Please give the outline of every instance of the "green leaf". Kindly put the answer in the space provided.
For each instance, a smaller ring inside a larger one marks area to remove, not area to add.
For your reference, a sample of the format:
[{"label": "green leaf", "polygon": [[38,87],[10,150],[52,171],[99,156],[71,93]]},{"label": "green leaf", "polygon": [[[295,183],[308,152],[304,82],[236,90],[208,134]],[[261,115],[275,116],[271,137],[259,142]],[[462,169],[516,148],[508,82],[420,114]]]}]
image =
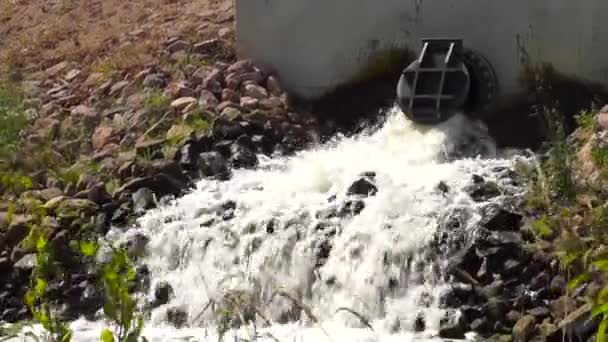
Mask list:
[{"label": "green leaf", "polygon": [[24,297],[26,305],[30,308],[31,311],[35,311],[34,310],[33,308],[36,300],[36,294],[33,290],[29,290]]},{"label": "green leaf", "polygon": [[33,186],[33,183],[31,178],[25,176],[21,178],[21,182],[24,187],[26,190],[30,190]]},{"label": "green leaf", "polygon": [[590,277],[588,273],[584,273],[571,280],[568,284],[568,288],[571,290],[575,289],[576,288],[582,283],[590,279]]},{"label": "green leaf", "polygon": [[15,207],[16,207],[14,202],[10,202],[7,209],[7,221],[9,225],[12,223],[14,216]]},{"label": "green leaf", "polygon": [[608,295],[608,286],[605,286],[600,292],[598,296],[598,300],[602,302],[604,301],[604,300]]},{"label": "green leaf", "polygon": [[108,329],[104,329],[101,334],[101,340],[104,342],[113,342],[115,341],[113,333]]},{"label": "green leaf", "polygon": [[94,242],[83,242],[81,245],[81,251],[84,256],[91,257],[96,255],[98,248],[95,244]]},{"label": "green leaf", "polygon": [[36,289],[36,294],[41,297],[42,297],[45,295],[47,286],[47,282],[43,279],[41,278],[37,278]]},{"label": "green leaf", "polygon": [[72,337],[72,331],[70,330],[68,330],[66,334],[65,334],[61,340],[61,342],[70,342]]},{"label": "green leaf", "polygon": [[600,270],[604,271],[608,271],[608,260],[604,259],[605,260],[599,260],[594,262],[593,264],[599,268]]},{"label": "green leaf", "polygon": [[599,342],[605,342],[606,340],[606,330],[608,326],[608,319],[604,318],[601,322],[598,328],[597,336],[596,341]]},{"label": "green leaf", "polygon": [[601,314],[608,312],[608,304],[603,304],[596,307],[592,310],[592,316],[595,317]]},{"label": "green leaf", "polygon": [[40,236],[36,244],[36,246],[37,250],[42,251],[46,248],[48,240],[47,239],[45,236]]}]

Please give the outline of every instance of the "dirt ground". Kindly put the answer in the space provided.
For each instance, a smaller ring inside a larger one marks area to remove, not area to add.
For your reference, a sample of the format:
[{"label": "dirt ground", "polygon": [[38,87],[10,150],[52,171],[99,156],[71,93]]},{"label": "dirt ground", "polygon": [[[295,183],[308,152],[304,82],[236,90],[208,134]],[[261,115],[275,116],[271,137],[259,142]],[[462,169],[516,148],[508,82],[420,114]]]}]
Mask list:
[{"label": "dirt ground", "polygon": [[234,30],[234,6],[232,0],[0,0],[0,71],[19,70],[25,74],[42,70],[64,60],[77,62],[84,65],[89,65],[109,60],[120,70],[144,65],[154,60],[159,44],[168,39],[177,36],[194,41],[215,37],[220,29]]}]

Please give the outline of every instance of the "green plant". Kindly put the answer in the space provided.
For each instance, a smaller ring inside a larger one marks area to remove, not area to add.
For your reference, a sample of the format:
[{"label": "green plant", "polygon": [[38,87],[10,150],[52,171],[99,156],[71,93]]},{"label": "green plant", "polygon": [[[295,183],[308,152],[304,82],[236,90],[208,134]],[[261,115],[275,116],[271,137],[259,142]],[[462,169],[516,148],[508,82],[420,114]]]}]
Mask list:
[{"label": "green plant", "polygon": [[167,96],[161,91],[156,90],[147,94],[144,100],[144,106],[150,111],[154,113],[159,113],[166,109],[171,103],[171,98]]},{"label": "green plant", "polygon": [[[103,308],[106,318],[110,320],[115,326],[114,333],[109,329],[104,329],[101,334],[101,340],[104,342],[111,342],[115,341],[124,342],[135,342],[141,334],[143,327],[143,318],[136,313],[137,303],[131,292],[134,287],[135,281],[135,272],[131,261],[128,256],[126,251],[122,249],[113,249],[111,261],[102,267],[102,278],[106,297],[106,301]],[[84,244],[83,253],[91,255],[95,252],[96,248],[90,244]]]},{"label": "green plant", "polygon": [[19,88],[12,83],[0,81],[0,169],[10,169],[15,160],[18,149],[21,132],[27,127],[30,121],[22,105],[22,94]]},{"label": "green plant", "polygon": [[602,169],[608,166],[608,148],[604,147],[595,147],[597,148],[593,148],[591,152],[592,158],[595,164],[601,169]]},{"label": "green plant", "polygon": [[576,122],[578,126],[588,130],[595,130],[597,126],[597,120],[594,112],[592,111],[582,111],[582,112],[575,116]]},{"label": "green plant", "polygon": [[25,296],[25,302],[32,314],[35,320],[39,322],[44,328],[48,334],[49,340],[55,342],[67,342],[71,340],[72,333],[68,326],[58,319],[52,311],[48,300],[47,291],[49,279],[54,275],[56,275],[59,271],[53,260],[50,246],[46,236],[40,236],[37,241],[36,246],[36,266],[32,275],[30,289]]}]

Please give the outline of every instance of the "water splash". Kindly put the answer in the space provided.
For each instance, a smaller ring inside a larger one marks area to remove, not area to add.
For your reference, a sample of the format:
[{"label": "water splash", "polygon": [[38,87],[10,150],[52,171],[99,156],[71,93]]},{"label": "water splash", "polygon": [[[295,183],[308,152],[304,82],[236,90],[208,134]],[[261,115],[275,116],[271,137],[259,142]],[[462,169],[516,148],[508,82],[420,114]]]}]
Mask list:
[{"label": "water splash", "polygon": [[[439,299],[446,285],[445,262],[440,253],[428,253],[441,217],[457,209],[466,210],[472,218],[466,223],[473,228],[478,217],[477,210],[481,204],[473,202],[463,189],[471,183],[471,174],[481,174],[489,180],[498,180],[495,168],[512,166],[515,157],[498,158],[496,147],[483,127],[459,114],[441,125],[430,128],[416,126],[395,109],[383,125],[352,137],[338,137],[326,144],[288,157],[269,158],[260,156],[260,166],[254,170],[237,170],[229,181],[201,180],[192,192],[158,209],[151,210],[139,220],[139,228],[132,228],[125,235],[120,228],[111,232],[118,239],[128,239],[135,234],[143,234],[150,239],[147,256],[141,261],[150,267],[153,288],[159,282],[168,282],[175,291],[170,302],[155,309],[146,325],[145,334],[149,341],[183,340],[194,335],[198,341],[217,341],[218,311],[204,309],[209,303],[222,304],[228,294],[241,296],[243,308],[253,307],[258,321],[255,333],[270,333],[280,341],[395,341],[432,340],[446,311],[441,308]],[[366,198],[347,195],[347,188],[363,174],[372,175],[378,193]],[[102,323],[74,322],[76,341],[98,338]],[[186,312],[190,326],[177,330],[166,323],[168,309]],[[228,332],[251,340],[253,325]],[[356,213],[342,215],[340,210],[348,203],[357,205]],[[441,180],[451,189],[446,193],[436,189]],[[281,290],[300,304],[286,297],[276,295]],[[308,315],[298,304],[311,310],[313,318]],[[343,308],[355,311],[363,320]],[[272,323],[264,327],[264,319]]]}]

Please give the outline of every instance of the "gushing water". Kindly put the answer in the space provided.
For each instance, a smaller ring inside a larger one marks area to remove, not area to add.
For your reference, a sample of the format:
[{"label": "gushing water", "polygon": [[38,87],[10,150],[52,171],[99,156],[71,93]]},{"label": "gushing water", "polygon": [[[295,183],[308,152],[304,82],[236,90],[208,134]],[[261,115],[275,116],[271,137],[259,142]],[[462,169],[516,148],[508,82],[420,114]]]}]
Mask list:
[{"label": "gushing water", "polygon": [[[127,234],[113,231],[117,238],[128,239],[136,233],[148,237],[147,256],[142,260],[151,270],[152,288],[163,282],[170,284],[174,292],[169,302],[154,309],[144,332],[149,341],[192,336],[199,341],[217,341],[218,327],[226,327],[227,341],[237,335],[250,340],[255,333],[264,341],[396,341],[433,340],[444,313],[439,299],[448,282],[444,270],[446,260],[439,254],[427,253],[441,216],[459,207],[473,214],[467,225],[475,227],[478,206],[463,189],[471,183],[471,174],[479,174],[490,180],[496,180],[495,168],[512,166],[513,157],[499,158],[497,150],[483,127],[458,115],[443,124],[430,128],[417,127],[395,109],[381,127],[352,137],[339,137],[326,144],[290,157],[262,158],[256,170],[237,170],[229,181],[201,180],[192,192],[148,213],[139,220],[139,227],[130,229]],[[74,323],[76,340],[96,339],[99,335],[99,325],[80,321]],[[349,186],[364,176],[378,190],[370,196],[348,195]],[[179,329],[168,326],[167,317],[181,313],[185,326]],[[442,180],[450,191],[440,191],[436,187]],[[253,317],[256,324],[234,324]]]}]

